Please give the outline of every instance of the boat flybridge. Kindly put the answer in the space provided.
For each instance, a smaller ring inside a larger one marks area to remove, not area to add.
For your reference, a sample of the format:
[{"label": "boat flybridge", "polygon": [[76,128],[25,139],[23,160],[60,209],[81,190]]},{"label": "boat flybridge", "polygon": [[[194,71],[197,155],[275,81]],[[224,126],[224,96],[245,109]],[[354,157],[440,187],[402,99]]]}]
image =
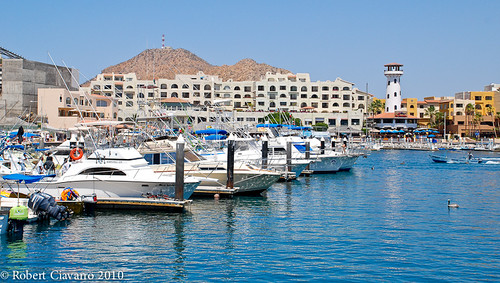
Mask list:
[{"label": "boat flybridge", "polygon": [[[173,198],[175,195],[175,174],[157,173],[150,167],[142,155],[135,149],[131,147],[126,147],[122,148],[115,148],[97,149],[87,158],[71,162],[70,167],[60,176],[48,181],[42,181],[35,183],[37,188],[26,188],[29,190],[40,190],[58,198],[64,190],[69,187],[76,189],[80,195],[85,195],[89,196],[94,194],[98,197],[140,197],[148,194],[159,195]],[[188,177],[184,176],[184,198],[188,199],[203,179],[195,177]]]}]

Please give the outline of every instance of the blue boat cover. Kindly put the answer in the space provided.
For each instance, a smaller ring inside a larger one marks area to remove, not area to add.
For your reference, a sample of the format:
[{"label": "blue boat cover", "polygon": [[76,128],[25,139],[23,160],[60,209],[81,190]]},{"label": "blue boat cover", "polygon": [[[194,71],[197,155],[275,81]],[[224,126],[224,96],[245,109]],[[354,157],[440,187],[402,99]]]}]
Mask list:
[{"label": "blue boat cover", "polygon": [[300,153],[304,153],[306,152],[306,148],[305,145],[301,144],[294,144],[295,148],[298,150],[299,150]]},{"label": "blue boat cover", "polygon": [[205,140],[224,140],[228,137],[224,135],[219,135],[213,134],[215,135],[209,135],[205,137]]},{"label": "blue boat cover", "polygon": [[282,127],[282,125],[280,124],[259,124],[255,126],[258,128],[264,127],[267,128],[273,128]]},{"label": "blue boat cover", "polygon": [[202,134],[215,135],[219,134],[222,135],[226,135],[228,131],[216,129],[204,129],[206,130],[201,130],[195,131],[195,134]]},{"label": "blue boat cover", "polygon": [[11,175],[7,175],[3,176],[3,179],[6,180],[11,180],[16,181],[20,183],[25,182],[23,183],[28,184],[40,181],[41,180],[46,177],[52,177],[56,176],[52,174],[50,175],[33,175],[15,174],[9,174]]}]

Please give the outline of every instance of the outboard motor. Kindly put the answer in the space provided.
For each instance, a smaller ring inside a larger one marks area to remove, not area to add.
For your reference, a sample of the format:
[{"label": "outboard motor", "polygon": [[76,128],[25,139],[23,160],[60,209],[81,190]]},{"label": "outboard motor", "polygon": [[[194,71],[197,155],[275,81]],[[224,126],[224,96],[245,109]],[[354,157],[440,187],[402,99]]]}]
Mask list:
[{"label": "outboard motor", "polygon": [[51,195],[42,192],[32,193],[28,202],[28,206],[37,214],[42,215],[47,215],[52,217],[58,220],[68,219],[71,215],[70,211],[64,206],[57,205],[55,199]]}]

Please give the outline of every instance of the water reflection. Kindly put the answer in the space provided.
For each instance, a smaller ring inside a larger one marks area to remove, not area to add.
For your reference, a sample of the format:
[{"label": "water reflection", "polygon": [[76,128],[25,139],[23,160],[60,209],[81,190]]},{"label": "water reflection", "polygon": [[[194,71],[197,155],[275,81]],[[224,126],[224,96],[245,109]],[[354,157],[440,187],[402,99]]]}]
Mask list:
[{"label": "water reflection", "polygon": [[173,279],[178,281],[182,281],[186,278],[185,263],[185,257],[184,252],[186,248],[185,243],[185,235],[184,231],[185,221],[185,215],[176,215],[174,221],[174,232],[175,236],[173,245],[176,256],[174,262],[174,272]]}]

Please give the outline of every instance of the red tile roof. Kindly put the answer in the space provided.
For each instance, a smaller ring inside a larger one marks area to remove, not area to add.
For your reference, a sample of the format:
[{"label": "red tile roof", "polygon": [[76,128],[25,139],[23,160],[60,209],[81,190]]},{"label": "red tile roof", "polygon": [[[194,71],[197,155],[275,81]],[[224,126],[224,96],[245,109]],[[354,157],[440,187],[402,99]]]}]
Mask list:
[{"label": "red tile roof", "polygon": [[405,117],[397,117],[395,113],[382,113],[374,116],[369,118],[376,119],[386,119],[393,118],[410,119],[419,119],[419,118],[409,115],[408,115]]}]

